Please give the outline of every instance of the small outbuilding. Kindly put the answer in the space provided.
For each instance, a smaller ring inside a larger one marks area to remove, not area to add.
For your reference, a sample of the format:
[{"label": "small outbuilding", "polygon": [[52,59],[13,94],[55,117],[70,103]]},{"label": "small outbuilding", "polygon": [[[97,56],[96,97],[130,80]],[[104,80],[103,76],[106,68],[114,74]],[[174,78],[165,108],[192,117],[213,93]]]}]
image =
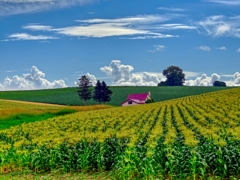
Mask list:
[{"label": "small outbuilding", "polygon": [[127,99],[123,102],[122,101],[122,106],[129,106],[141,104],[145,104],[145,102],[149,99],[151,99],[151,95],[150,92],[146,92],[148,93],[133,94],[129,94]]}]

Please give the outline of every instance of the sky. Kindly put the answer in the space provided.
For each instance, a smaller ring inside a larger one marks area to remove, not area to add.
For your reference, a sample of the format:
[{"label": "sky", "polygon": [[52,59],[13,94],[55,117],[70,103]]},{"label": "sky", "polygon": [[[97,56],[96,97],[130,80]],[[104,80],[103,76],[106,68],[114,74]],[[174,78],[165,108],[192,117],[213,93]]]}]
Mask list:
[{"label": "sky", "polygon": [[185,85],[192,86],[211,86],[215,80],[224,81],[229,86],[240,86],[240,0],[187,0],[183,1],[169,0],[154,0],[148,1],[130,0],[0,0],[0,90],[47,89],[51,88],[74,87],[82,75],[87,75],[94,85],[97,80],[104,81],[111,86],[117,85],[130,86],[155,86],[161,81],[166,80],[161,71],[172,65],[181,67],[185,75]]}]

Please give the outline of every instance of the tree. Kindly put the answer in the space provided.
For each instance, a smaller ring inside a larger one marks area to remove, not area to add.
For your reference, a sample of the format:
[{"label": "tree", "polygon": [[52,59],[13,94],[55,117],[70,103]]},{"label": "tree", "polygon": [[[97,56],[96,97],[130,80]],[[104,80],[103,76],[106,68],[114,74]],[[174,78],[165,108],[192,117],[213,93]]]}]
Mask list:
[{"label": "tree", "polygon": [[89,78],[85,75],[83,75],[79,80],[78,84],[79,88],[79,90],[77,92],[80,97],[80,99],[83,99],[84,101],[85,107],[86,105],[87,100],[91,99],[92,95],[91,91],[93,91],[89,88],[92,86],[92,83]]},{"label": "tree", "polygon": [[214,81],[213,86],[222,86],[226,87],[226,83],[221,81]]},{"label": "tree", "polygon": [[163,75],[166,76],[167,80],[165,81],[165,85],[168,86],[183,86],[183,84],[185,81],[185,75],[182,70],[182,69],[177,66],[169,66],[168,68],[163,70]]},{"label": "tree", "polygon": [[102,99],[102,85],[99,80],[98,80],[94,89],[93,98],[94,100],[99,102],[99,105],[101,103]]},{"label": "tree", "polygon": [[101,101],[105,103],[106,102],[110,101],[111,99],[112,92],[104,81],[102,81],[101,86],[102,84],[102,88]]}]

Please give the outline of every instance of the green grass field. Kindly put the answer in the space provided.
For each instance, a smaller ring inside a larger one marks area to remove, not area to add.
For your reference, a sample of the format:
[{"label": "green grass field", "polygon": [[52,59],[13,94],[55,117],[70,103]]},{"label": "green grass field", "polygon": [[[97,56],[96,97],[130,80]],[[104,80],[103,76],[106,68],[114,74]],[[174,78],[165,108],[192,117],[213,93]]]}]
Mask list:
[{"label": "green grass field", "polygon": [[64,109],[54,113],[53,112],[49,112],[41,114],[36,115],[32,114],[26,114],[28,113],[13,115],[7,118],[1,118],[0,116],[0,130],[10,128],[10,127],[19,125],[23,123],[27,123],[32,122],[44,120],[55,117],[73,113],[76,112],[77,112],[77,110],[71,109]]},{"label": "green grass field", "polygon": [[[140,86],[134,87],[124,87],[126,86],[116,87],[112,86],[110,88],[113,92],[111,99],[107,104],[115,106],[120,106],[123,101],[127,98],[128,94],[136,93],[151,92],[151,95],[155,102],[177,98],[187,96],[200,94],[215,91],[222,90],[230,87],[189,87],[185,86],[179,87],[138,87]],[[77,88],[62,88],[60,89],[34,90],[22,91],[0,91],[0,99],[22,100],[25,101],[40,102],[56,104],[71,105],[84,105],[83,100],[81,100],[77,94]],[[98,103],[91,99],[86,103],[89,105],[93,105]]]}]

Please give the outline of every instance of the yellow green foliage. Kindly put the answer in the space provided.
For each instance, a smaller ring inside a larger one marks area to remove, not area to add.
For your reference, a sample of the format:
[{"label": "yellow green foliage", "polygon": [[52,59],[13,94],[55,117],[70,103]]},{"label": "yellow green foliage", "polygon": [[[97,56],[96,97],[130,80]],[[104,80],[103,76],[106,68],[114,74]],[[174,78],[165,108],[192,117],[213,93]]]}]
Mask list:
[{"label": "yellow green foliage", "polygon": [[109,108],[111,106],[106,105],[102,105],[86,106],[69,106],[59,105],[49,104],[39,103],[19,101],[1,100],[0,101],[0,119],[5,119],[11,116],[19,114],[31,114],[36,115],[45,113],[50,112],[52,113],[57,112],[64,109],[74,109],[78,111],[88,111],[92,110]]},{"label": "yellow green foliage", "polygon": [[[79,112],[72,114],[51,119],[46,121],[24,124],[0,132],[10,137],[14,140],[14,147],[17,148],[23,145],[34,144],[38,146],[45,144],[49,147],[55,147],[63,143],[74,144],[85,138],[90,142],[97,140],[102,143],[107,138],[115,136],[118,138],[130,138],[128,146],[133,147],[142,139],[147,137],[146,147],[154,148],[158,139],[164,135],[165,137],[164,144],[172,144],[176,139],[178,132],[182,134],[185,140],[185,144],[192,147],[198,145],[197,134],[208,139],[212,139],[214,143],[221,146],[226,146],[225,137],[228,136],[234,139],[240,139],[240,88],[233,88],[233,89],[186,97],[162,102],[143,105],[127,107],[120,107],[93,111]],[[48,108],[48,110],[58,110],[62,107],[43,107],[30,105],[28,111],[44,111]],[[2,141],[1,148],[7,148],[10,146]],[[168,131],[164,134],[164,129]],[[13,107],[17,109],[21,107]],[[0,106],[1,110],[4,107]],[[152,153],[149,150],[149,155]]]}]

